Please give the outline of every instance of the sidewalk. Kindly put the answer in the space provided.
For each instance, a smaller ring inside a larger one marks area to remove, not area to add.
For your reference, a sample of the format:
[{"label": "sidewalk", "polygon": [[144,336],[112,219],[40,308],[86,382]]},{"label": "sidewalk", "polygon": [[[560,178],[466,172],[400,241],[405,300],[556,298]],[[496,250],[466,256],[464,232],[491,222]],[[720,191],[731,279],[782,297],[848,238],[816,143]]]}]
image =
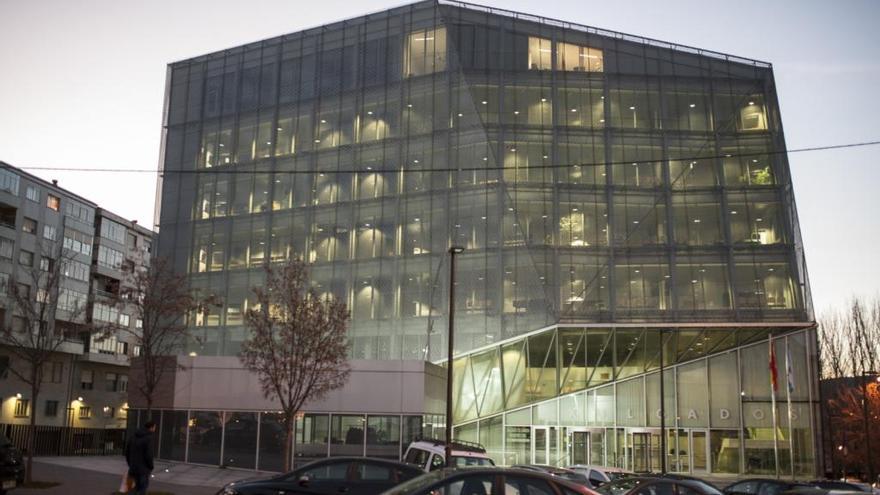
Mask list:
[{"label": "sidewalk", "polygon": [[[159,483],[195,487],[206,487],[213,488],[212,493],[229,482],[263,475],[264,473],[246,470],[224,469],[214,467],[156,461],[151,483]],[[121,480],[122,473],[128,470],[123,456],[83,456],[81,457],[40,457],[34,459],[36,474],[41,471],[37,465],[38,463],[49,467],[53,466],[97,472],[112,475]]]}]

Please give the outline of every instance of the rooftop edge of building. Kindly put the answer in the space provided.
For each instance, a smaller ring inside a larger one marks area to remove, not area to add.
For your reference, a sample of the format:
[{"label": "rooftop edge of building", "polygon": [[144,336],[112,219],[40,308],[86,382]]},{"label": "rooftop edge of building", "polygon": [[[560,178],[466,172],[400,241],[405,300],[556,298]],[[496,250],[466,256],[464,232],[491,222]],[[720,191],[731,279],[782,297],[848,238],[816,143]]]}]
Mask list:
[{"label": "rooftop edge of building", "polygon": [[772,68],[772,63],[759,60],[657,39],[638,35],[631,34],[543,16],[455,0],[420,0],[399,5],[311,27],[292,32],[234,46],[170,62],[168,68],[209,60],[218,55],[223,55],[232,50],[244,51],[251,48],[257,48],[267,44],[271,45],[344,26],[351,21],[365,19],[376,15],[429,6],[451,6],[475,12],[480,12],[553,27],[576,30],[603,37],[661,48],[688,54],[712,58],[728,62],[763,68]]}]

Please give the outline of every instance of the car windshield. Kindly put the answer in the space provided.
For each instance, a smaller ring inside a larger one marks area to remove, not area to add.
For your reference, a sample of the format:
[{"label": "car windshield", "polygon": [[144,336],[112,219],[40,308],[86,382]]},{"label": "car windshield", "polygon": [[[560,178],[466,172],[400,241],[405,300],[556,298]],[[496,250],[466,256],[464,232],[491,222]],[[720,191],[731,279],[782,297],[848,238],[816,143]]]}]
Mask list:
[{"label": "car windshield", "polygon": [[383,495],[402,495],[419,491],[419,490],[440,480],[447,474],[444,470],[436,470],[417,477],[416,477],[398,485],[383,493]]},{"label": "car windshield", "polygon": [[631,478],[623,478],[605,484],[596,489],[599,492],[606,495],[621,495],[627,492],[641,483],[642,480]]},{"label": "car windshield", "polygon": [[471,457],[459,456],[453,456],[452,459],[454,462],[455,467],[482,466],[494,466],[494,462],[488,458]]},{"label": "car windshield", "polygon": [[689,480],[688,483],[690,485],[696,485],[701,489],[704,494],[715,495],[723,495],[723,493],[715,487],[701,480]]},{"label": "car windshield", "polygon": [[573,481],[577,483],[584,484],[588,482],[588,480],[586,476],[580,473],[574,472],[566,472],[562,471],[564,472],[553,473],[557,476],[563,479]]}]

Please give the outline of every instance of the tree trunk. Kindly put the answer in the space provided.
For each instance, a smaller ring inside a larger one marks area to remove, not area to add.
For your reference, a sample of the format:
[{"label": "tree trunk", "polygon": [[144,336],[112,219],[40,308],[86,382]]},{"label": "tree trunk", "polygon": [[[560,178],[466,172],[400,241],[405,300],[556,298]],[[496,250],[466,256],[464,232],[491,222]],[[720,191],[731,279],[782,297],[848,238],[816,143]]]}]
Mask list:
[{"label": "tree trunk", "polygon": [[286,415],[285,424],[284,460],[284,471],[287,472],[291,470],[292,464],[292,458],[291,458],[293,438],[293,430],[295,423],[295,415]]},{"label": "tree trunk", "polygon": [[27,442],[26,440],[27,450],[26,479],[26,483],[30,484],[33,480],[33,458],[35,446],[36,406],[39,392],[38,387],[32,385],[31,390],[31,402],[29,414],[29,425],[27,431]]}]

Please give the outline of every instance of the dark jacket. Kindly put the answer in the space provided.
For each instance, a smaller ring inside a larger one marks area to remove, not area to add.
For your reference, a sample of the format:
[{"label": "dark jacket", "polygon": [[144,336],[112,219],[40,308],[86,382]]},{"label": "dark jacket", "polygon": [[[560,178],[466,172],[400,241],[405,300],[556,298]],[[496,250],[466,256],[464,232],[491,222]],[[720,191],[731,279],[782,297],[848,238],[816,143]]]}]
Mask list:
[{"label": "dark jacket", "polygon": [[135,433],[134,437],[128,443],[125,450],[125,455],[129,470],[129,474],[134,475],[144,475],[148,474],[154,469],[151,437],[152,433],[144,429],[138,429]]}]

